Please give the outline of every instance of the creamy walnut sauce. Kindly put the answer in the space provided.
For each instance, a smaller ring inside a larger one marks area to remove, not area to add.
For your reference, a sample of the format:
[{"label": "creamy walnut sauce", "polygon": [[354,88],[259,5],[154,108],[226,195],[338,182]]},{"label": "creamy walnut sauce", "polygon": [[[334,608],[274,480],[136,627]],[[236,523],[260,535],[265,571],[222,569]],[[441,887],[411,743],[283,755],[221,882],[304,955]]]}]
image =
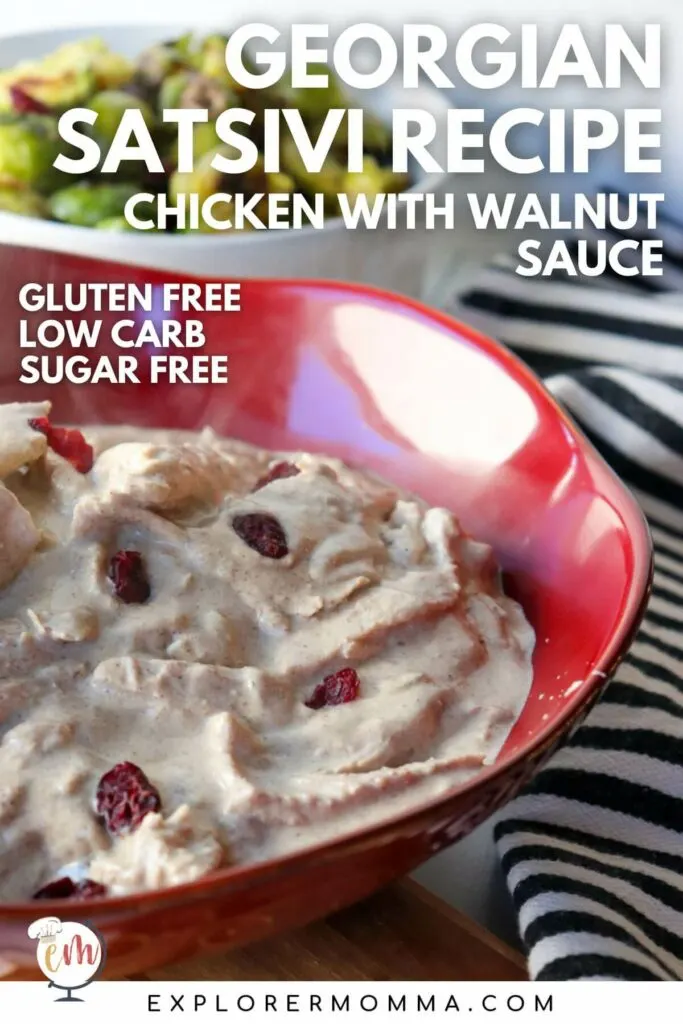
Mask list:
[{"label": "creamy walnut sauce", "polygon": [[[224,866],[268,859],[418,806],[468,779],[497,756],[531,689],[533,634],[518,604],[503,595],[490,549],[463,534],[454,516],[335,460],[303,453],[273,453],[215,435],[104,427],[83,428],[95,459],[72,458],[72,448],[35,426],[50,415],[47,403],[0,406],[0,620],[0,897],[7,902],[26,899],[58,878],[88,879],[98,892],[118,894],[182,883]],[[156,797],[118,793],[119,775],[107,792],[114,803],[104,812],[103,777],[125,761],[140,769]]]}]

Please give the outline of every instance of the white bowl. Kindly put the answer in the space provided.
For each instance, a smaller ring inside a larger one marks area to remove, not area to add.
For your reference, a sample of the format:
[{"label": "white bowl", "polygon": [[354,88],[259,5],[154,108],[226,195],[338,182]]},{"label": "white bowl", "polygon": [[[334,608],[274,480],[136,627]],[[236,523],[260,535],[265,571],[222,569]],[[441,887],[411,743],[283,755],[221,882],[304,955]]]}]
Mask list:
[{"label": "white bowl", "polygon": [[[453,257],[454,231],[432,230],[347,229],[339,218],[329,221],[323,229],[268,230],[238,234],[204,235],[168,235],[154,232],[118,233],[78,227],[0,212],[0,241],[39,248],[103,258],[171,270],[224,277],[313,277],[364,282],[425,298]],[[0,38],[0,67],[10,67],[21,60],[39,57],[70,41],[99,35],[112,49],[133,58],[151,44],[188,32],[187,24],[176,24],[126,25],[40,31]],[[439,118],[444,118],[449,102],[437,91],[428,87],[409,91],[392,85],[363,94],[363,104],[384,119],[390,118],[394,106],[427,108]],[[448,174],[414,175],[410,191],[442,195],[450,189]]]}]

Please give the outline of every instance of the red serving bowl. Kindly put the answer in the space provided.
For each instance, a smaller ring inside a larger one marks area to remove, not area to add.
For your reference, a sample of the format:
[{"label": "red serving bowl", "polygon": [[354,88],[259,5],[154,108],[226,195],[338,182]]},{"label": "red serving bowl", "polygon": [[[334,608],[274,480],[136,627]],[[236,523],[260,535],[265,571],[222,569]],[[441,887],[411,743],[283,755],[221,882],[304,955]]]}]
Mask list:
[{"label": "red serving bowl", "polygon": [[[244,281],[241,312],[186,314],[203,321],[207,354],[229,353],[230,383],[209,385],[18,384],[19,319],[27,319],[30,338],[40,318],[64,319],[68,314],[21,313],[17,296],[24,282],[143,282],[163,283],[167,274],[0,246],[3,318],[0,324],[0,401],[52,397],[54,421],[112,423],[197,429],[209,424],[221,433],[269,447],[303,449],[337,455],[455,511],[468,531],[492,544],[507,574],[508,591],[521,601],[537,635],[533,687],[522,714],[495,764],[465,785],[415,811],[268,863],[227,869],[178,888],[97,902],[0,905],[0,972],[13,978],[35,976],[35,943],[27,938],[27,924],[47,911],[61,918],[91,921],[106,937],[108,976],[130,974],[208,949],[241,945],[314,919],[359,899],[463,836],[511,798],[586,714],[627,649],[646,604],[651,570],[651,547],[647,528],[635,501],[531,373],[507,351],[449,317],[397,296],[358,286],[299,281]],[[110,321],[124,314],[106,315],[103,336]]]}]

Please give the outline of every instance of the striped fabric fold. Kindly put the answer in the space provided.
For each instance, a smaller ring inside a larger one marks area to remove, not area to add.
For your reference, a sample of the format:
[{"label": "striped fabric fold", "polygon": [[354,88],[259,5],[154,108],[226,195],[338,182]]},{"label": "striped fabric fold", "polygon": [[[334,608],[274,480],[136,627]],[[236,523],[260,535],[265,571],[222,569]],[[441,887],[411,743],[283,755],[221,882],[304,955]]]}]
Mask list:
[{"label": "striped fabric fold", "polygon": [[683,229],[671,224],[664,278],[633,284],[633,279],[520,278],[507,257],[482,271],[475,283],[445,304],[451,313],[509,346],[534,369],[635,494],[649,520],[655,546],[655,576],[651,602],[637,639],[605,694],[579,730],[504,813],[494,832],[502,867],[513,901],[533,980],[683,980],[683,295],[674,290],[683,284]]}]

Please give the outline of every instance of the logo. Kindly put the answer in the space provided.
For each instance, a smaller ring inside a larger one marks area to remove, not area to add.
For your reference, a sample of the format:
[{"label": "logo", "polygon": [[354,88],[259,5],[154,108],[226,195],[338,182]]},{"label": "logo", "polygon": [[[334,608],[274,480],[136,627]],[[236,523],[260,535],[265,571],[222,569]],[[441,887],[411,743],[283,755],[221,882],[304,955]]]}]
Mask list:
[{"label": "logo", "polygon": [[72,921],[62,921],[56,917],[43,917],[32,922],[28,929],[29,938],[37,940],[36,959],[41,971],[49,981],[49,986],[65,991],[67,995],[59,997],[54,1001],[81,1002],[81,998],[72,995],[72,991],[84,988],[95,980],[104,967],[106,952],[103,937],[85,924]]}]

